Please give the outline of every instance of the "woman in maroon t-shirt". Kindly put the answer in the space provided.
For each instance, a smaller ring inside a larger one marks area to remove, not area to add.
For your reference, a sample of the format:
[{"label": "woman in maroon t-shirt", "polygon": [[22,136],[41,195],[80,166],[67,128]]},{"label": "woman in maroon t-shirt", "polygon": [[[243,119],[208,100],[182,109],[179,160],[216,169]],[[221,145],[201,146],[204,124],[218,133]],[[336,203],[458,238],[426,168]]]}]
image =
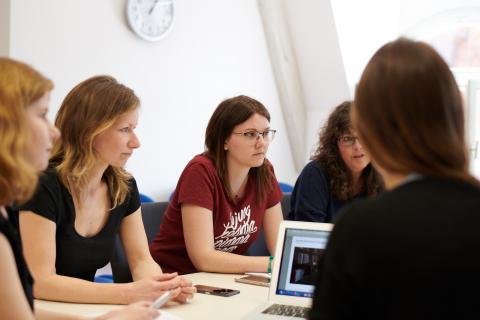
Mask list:
[{"label": "woman in maroon t-shirt", "polygon": [[270,116],[266,108],[259,102],[246,96],[239,96],[224,101],[217,107],[210,120],[206,130],[205,144],[206,150],[203,154],[195,156],[187,165],[180,178],[172,199],[165,213],[160,230],[150,248],[153,257],[167,273],[173,270],[185,273],[200,271],[237,273],[250,272],[266,272],[269,264],[269,257],[242,256],[256,238],[260,228],[264,229],[268,250],[273,253],[279,225],[283,218],[280,205],[281,193],[271,165],[266,158],[268,147],[274,136],[275,130],[270,129]]}]

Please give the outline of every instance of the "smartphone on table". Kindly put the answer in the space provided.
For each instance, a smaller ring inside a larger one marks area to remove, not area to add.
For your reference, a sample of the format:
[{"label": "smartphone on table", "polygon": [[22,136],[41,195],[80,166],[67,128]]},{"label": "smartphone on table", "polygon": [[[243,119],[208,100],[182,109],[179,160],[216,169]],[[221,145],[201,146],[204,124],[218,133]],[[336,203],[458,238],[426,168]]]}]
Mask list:
[{"label": "smartphone on table", "polygon": [[269,278],[262,276],[251,275],[247,275],[239,278],[235,278],[235,281],[238,282],[243,283],[256,285],[268,287],[270,286],[270,278]]},{"label": "smartphone on table", "polygon": [[195,285],[196,289],[197,289],[197,293],[201,293],[211,295],[221,296],[225,297],[229,297],[240,293],[240,291],[238,290],[223,288],[211,286],[203,285]]}]

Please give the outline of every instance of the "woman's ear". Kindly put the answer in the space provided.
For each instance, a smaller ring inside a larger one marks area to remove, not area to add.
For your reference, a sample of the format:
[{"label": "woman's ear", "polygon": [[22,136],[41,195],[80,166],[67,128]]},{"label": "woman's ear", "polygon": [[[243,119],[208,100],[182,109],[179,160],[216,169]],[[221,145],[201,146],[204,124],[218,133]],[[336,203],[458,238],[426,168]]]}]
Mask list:
[{"label": "woman's ear", "polygon": [[227,151],[228,151],[229,145],[229,139],[226,139],[224,143],[224,150]]}]

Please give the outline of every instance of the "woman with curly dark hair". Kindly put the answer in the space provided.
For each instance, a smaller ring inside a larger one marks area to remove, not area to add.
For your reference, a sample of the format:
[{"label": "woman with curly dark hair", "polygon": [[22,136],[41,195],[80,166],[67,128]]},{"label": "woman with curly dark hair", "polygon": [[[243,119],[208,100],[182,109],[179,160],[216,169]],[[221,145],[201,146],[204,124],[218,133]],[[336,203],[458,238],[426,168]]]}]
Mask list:
[{"label": "woman with curly dark hair", "polygon": [[370,164],[370,158],[365,152],[354,130],[352,130],[350,117],[351,101],[346,101],[335,108],[329,117],[325,127],[321,131],[319,137],[319,145],[311,159],[312,161],[305,166],[297,180],[291,197],[291,210],[289,214],[289,219],[302,221],[331,222],[340,208],[349,201],[366,196],[377,194],[381,188],[381,181],[379,176]]}]

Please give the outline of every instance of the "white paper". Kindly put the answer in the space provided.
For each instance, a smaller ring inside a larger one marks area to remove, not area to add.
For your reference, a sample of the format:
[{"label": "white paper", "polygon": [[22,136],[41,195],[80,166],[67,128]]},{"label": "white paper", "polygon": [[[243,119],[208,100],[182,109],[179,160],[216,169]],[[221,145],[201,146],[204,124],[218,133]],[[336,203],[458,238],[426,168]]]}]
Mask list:
[{"label": "white paper", "polygon": [[250,275],[262,277],[266,278],[271,279],[271,274],[269,273],[264,273],[250,272],[246,272],[245,275]]},{"label": "white paper", "polygon": [[164,311],[160,310],[161,314],[154,320],[181,320],[181,318],[170,313],[168,313]]},{"label": "white paper", "polygon": [[[183,319],[179,317],[167,312],[160,310],[161,314],[154,320],[181,320]],[[107,312],[91,312],[87,314],[84,315],[92,318],[100,316],[106,313]]]}]

